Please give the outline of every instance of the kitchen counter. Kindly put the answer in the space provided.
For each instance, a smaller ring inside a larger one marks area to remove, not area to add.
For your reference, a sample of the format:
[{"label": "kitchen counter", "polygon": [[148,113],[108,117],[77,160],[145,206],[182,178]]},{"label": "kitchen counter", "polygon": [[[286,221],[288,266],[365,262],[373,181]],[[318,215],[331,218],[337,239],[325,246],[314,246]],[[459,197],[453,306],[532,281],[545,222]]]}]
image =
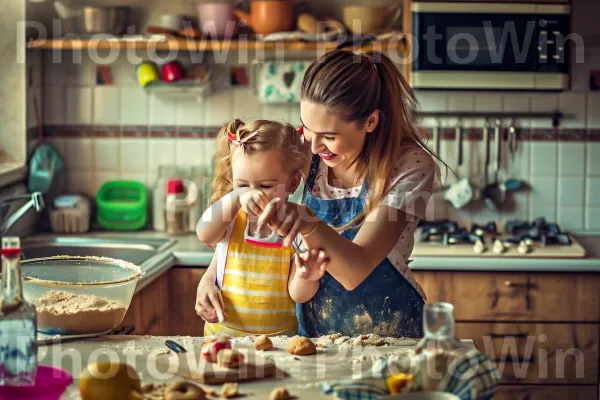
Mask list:
[{"label": "kitchen counter", "polygon": [[[68,342],[39,347],[39,363],[65,369],[73,375],[75,381],[61,399],[66,400],[80,399],[77,377],[87,364],[99,360],[119,360],[133,366],[140,376],[142,384],[175,381],[180,380],[168,366],[194,359],[187,365],[194,365],[199,356],[198,351],[202,339],[187,337],[119,336],[108,336],[97,338]],[[329,345],[313,356],[297,357],[292,356],[286,351],[289,338],[273,338],[276,348],[263,354],[274,361],[279,371],[284,371],[286,375],[278,373],[275,377],[248,382],[240,383],[239,390],[240,394],[257,399],[267,399],[274,388],[283,386],[293,395],[298,398],[323,399],[332,398],[323,394],[318,387],[319,382],[343,379],[348,379],[361,373],[367,373],[376,360],[395,354],[399,354],[412,350],[416,341],[402,345],[386,345],[379,347],[359,347],[348,349],[338,349],[333,345]],[[182,345],[188,351],[182,361],[164,345],[165,339],[171,339]],[[253,348],[250,337],[234,339],[234,348]],[[203,387],[219,391],[221,385]],[[473,341],[468,340],[464,342],[474,347]]]},{"label": "kitchen counter", "polygon": [[[413,257],[409,265],[412,270],[419,271],[457,271],[548,272],[600,272],[600,236],[599,232],[589,233],[578,232],[574,234],[579,242],[585,247],[587,258],[571,258],[559,259],[524,257],[452,257],[423,256]],[[173,244],[141,265],[144,275],[137,286],[136,292],[140,291],[156,278],[174,266],[185,267],[206,267],[210,264],[214,251],[198,241],[194,234],[172,237]],[[96,232],[85,235],[90,237],[131,238],[163,238],[168,237],[165,233],[149,231],[127,233],[107,232]],[[34,237],[46,237],[55,235],[43,234]],[[418,242],[415,247],[419,246]]]}]

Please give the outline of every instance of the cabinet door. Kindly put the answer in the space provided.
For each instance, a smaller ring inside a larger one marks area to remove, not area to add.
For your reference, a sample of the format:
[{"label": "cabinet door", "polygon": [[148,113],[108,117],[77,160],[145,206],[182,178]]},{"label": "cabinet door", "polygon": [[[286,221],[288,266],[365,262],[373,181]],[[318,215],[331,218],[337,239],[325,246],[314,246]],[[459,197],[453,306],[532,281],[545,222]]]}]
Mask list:
[{"label": "cabinet door", "polygon": [[136,327],[132,334],[139,335],[148,335],[165,336],[169,334],[168,319],[168,281],[166,273],[159,277],[134,296],[124,320],[121,325],[130,325]]},{"label": "cabinet door", "polygon": [[600,322],[600,314],[600,274],[530,273],[472,272],[454,272],[414,271],[415,277],[424,290],[429,302],[438,301],[450,302],[455,306],[454,314],[456,321],[480,321],[501,320],[573,322]]},{"label": "cabinet door", "polygon": [[487,323],[456,323],[456,336],[461,339],[473,339],[478,349],[486,353],[496,364],[498,371],[502,377],[501,382],[507,384],[581,384],[598,384],[598,360],[600,325],[593,324]]},{"label": "cabinet door", "polygon": [[597,388],[594,386],[499,386],[494,400],[581,400],[597,399]]},{"label": "cabinet door", "polygon": [[202,336],[204,328],[204,321],[196,314],[195,309],[196,291],[201,278],[207,269],[203,268],[187,268],[175,267],[168,271],[169,291],[169,313],[168,318],[170,335],[193,336]]}]

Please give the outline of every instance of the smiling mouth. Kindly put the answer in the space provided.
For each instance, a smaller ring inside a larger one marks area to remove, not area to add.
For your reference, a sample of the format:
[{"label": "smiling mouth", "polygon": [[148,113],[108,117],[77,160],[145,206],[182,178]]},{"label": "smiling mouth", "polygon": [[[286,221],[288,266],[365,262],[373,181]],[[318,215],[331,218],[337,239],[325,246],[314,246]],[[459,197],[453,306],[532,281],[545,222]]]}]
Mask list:
[{"label": "smiling mouth", "polygon": [[330,160],[337,156],[335,155],[337,154],[326,152],[321,152],[323,153],[319,153],[319,155],[322,159],[326,160]]}]

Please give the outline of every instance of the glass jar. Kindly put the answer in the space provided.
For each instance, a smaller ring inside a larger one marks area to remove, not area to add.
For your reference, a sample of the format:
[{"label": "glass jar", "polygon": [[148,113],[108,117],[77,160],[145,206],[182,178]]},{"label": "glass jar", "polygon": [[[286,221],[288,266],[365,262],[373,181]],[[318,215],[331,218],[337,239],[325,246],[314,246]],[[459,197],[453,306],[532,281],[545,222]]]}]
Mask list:
[{"label": "glass jar", "polygon": [[430,391],[436,391],[440,389],[440,385],[448,373],[448,369],[452,362],[463,352],[470,350],[471,348],[456,338],[453,313],[454,307],[451,303],[435,302],[425,304],[423,322],[424,336],[416,346],[417,370],[413,387],[413,391],[416,385],[419,390]]}]

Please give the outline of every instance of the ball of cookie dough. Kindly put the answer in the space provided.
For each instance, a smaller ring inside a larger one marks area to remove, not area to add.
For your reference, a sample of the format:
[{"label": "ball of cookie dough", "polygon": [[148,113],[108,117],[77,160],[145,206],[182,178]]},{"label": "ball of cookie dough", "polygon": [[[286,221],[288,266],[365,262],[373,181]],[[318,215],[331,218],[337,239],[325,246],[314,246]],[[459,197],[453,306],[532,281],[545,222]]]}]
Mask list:
[{"label": "ball of cookie dough", "polygon": [[205,400],[206,396],[204,390],[198,386],[190,382],[186,382],[182,381],[171,384],[165,388],[164,396],[165,400]]},{"label": "ball of cookie dough", "polygon": [[231,343],[228,337],[222,336],[224,337],[217,337],[206,339],[202,347],[202,356],[208,361],[213,362],[217,362],[217,357],[219,352],[225,349],[231,349]]},{"label": "ball of cookie dough", "polygon": [[285,388],[281,387],[282,388],[277,388],[275,389],[271,392],[269,400],[290,400],[291,398],[288,391]]},{"label": "ball of cookie dough", "polygon": [[303,337],[294,337],[290,342],[288,346],[288,352],[293,355],[311,355],[316,353],[316,348],[314,344],[310,339]]},{"label": "ball of cookie dough", "polygon": [[220,366],[227,368],[237,368],[243,363],[244,359],[243,354],[238,351],[234,349],[223,349],[218,354],[218,362]]},{"label": "ball of cookie dough", "polygon": [[254,346],[257,351],[264,350],[264,351],[269,350],[273,348],[273,344],[269,337],[265,336],[261,336],[255,341]]}]

